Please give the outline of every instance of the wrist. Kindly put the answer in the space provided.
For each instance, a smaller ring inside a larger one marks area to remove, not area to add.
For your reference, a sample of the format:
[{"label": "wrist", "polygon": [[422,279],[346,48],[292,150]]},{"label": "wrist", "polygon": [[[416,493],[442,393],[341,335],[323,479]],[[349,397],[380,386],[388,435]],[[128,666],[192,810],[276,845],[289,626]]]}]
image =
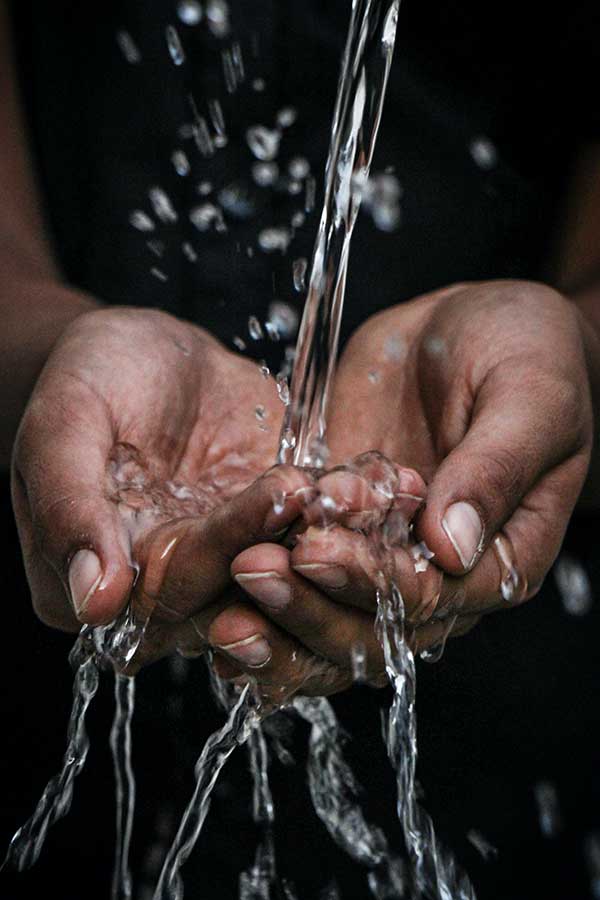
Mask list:
[{"label": "wrist", "polygon": [[2,324],[0,337],[0,468],[9,466],[13,441],[21,417],[37,378],[56,342],[67,327],[79,316],[101,306],[93,298],[49,277],[14,277],[9,284],[3,276],[0,283],[0,317]]}]

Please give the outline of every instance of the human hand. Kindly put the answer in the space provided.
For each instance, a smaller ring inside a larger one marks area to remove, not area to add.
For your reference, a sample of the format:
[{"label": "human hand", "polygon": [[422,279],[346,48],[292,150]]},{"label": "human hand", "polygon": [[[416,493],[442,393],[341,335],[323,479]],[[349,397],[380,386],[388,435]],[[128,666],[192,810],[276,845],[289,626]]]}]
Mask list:
[{"label": "human hand", "polygon": [[32,395],[20,427],[13,459],[13,490],[14,506],[34,608],[47,624],[66,629],[108,623],[116,618],[132,594],[137,609],[152,617],[149,652],[156,655],[198,633],[189,617],[211,603],[225,603],[230,581],[229,565],[236,554],[258,540],[273,540],[295,520],[302,504],[302,489],[310,485],[310,476],[293,469],[281,467],[261,477],[275,457],[283,409],[273,383],[263,377],[257,365],[229,352],[201,329],[158,312],[117,308],[85,314],[68,327],[50,357]]}]

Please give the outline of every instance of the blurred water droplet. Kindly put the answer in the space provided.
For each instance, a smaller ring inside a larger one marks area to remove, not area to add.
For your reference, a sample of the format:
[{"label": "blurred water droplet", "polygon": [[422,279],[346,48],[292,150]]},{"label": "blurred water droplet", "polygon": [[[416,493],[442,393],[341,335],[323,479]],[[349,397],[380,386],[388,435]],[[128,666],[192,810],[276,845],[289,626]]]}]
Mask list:
[{"label": "blurred water droplet", "polygon": [[575,559],[567,554],[561,554],[554,568],[555,579],[561,598],[564,609],[571,615],[580,616],[587,615],[593,606],[593,597],[591,584],[588,574],[580,563]]},{"label": "blurred water droplet", "polygon": [[301,181],[305,179],[310,174],[310,165],[307,159],[303,157],[294,157],[290,162],[288,166],[288,172],[292,178]]},{"label": "blurred water droplet", "polygon": [[207,181],[203,181],[198,185],[197,190],[198,194],[202,196],[208,196],[212,191],[213,187],[211,182]]},{"label": "blurred water droplet", "polygon": [[277,114],[276,119],[277,125],[281,128],[289,128],[296,122],[298,115],[297,110],[293,107],[289,106],[281,109]]},{"label": "blurred water droplet", "polygon": [[402,195],[402,188],[397,178],[393,175],[384,173],[379,175],[375,175],[368,179],[361,175],[353,178],[353,189],[361,195],[364,208],[369,212],[376,227],[380,230],[388,232],[396,229],[400,223],[401,216],[400,199]]},{"label": "blurred water droplet", "polygon": [[140,62],[142,58],[139,50],[129,32],[121,30],[117,32],[116,38],[117,43],[126,61],[131,64],[136,64]]},{"label": "blurred water droplet", "polygon": [[255,409],[255,415],[256,419],[260,422],[264,422],[266,415],[266,408],[262,405],[258,405]]},{"label": "blurred water droplet", "polygon": [[302,227],[305,223],[306,217],[304,213],[300,211],[293,214],[291,221],[291,226],[297,229]]},{"label": "blurred water droplet", "polygon": [[293,281],[295,290],[300,293],[306,289],[306,275],[308,262],[306,258],[299,258],[293,262]]},{"label": "blurred water droplet", "polygon": [[232,57],[237,83],[240,84],[245,80],[245,69],[241,47],[239,42],[234,42],[231,49]]},{"label": "blurred water droplet", "polygon": [[183,177],[188,175],[190,171],[190,164],[185,152],[178,150],[173,152],[171,159],[174,167],[177,174]]},{"label": "blurred water droplet", "polygon": [[164,282],[168,281],[168,276],[161,270],[153,266],[150,271],[151,274],[160,281]]},{"label": "blurred water droplet", "polygon": [[534,795],[538,809],[539,823],[542,834],[548,838],[552,838],[556,836],[561,829],[561,817],[559,807],[558,797],[556,789],[550,782],[542,781],[534,786]]},{"label": "blurred water droplet", "polygon": [[498,855],[498,850],[478,831],[472,828],[467,834],[467,839],[476,849],[484,860],[487,861],[494,858]]},{"label": "blurred water droplet", "polygon": [[258,239],[258,243],[261,249],[266,253],[279,252],[284,253],[287,251],[291,238],[291,234],[288,228],[282,226],[263,229],[259,234]]},{"label": "blurred water droplet", "polygon": [[381,374],[376,370],[371,370],[368,374],[368,378],[371,384],[379,384],[381,380]]},{"label": "blurred water droplet", "polygon": [[358,683],[366,681],[367,671],[367,652],[366,645],[361,641],[357,641],[351,645],[351,663],[353,676],[353,680]]},{"label": "blurred water droplet", "polygon": [[384,346],[384,356],[387,361],[399,362],[404,358],[407,352],[406,342],[399,335],[392,335],[386,338]]},{"label": "blurred water droplet", "polygon": [[231,51],[227,49],[222,51],[222,59],[223,71],[226,88],[228,93],[232,94],[236,92],[238,85],[237,76]]},{"label": "blurred water droplet", "polygon": [[278,330],[276,326],[270,321],[265,321],[265,330],[270,340],[277,343],[280,339],[280,335]]},{"label": "blurred water droplet", "polygon": [[227,36],[230,30],[229,17],[229,7],[225,0],[209,0],[206,6],[206,15],[210,31],[215,37],[222,38]]},{"label": "blurred water droplet", "polygon": [[174,223],[178,221],[178,216],[166,192],[156,185],[149,190],[149,198],[155,214],[159,219],[165,223]]},{"label": "blurred water droplet", "polygon": [[177,66],[182,65],[185,61],[185,53],[178,33],[175,27],[171,25],[168,25],[165,30],[167,45],[173,63]]},{"label": "blurred water droplet", "polygon": [[271,161],[276,157],[279,150],[281,135],[279,131],[266,128],[265,126],[260,125],[256,125],[249,128],[246,133],[246,137],[248,145],[256,158],[262,161]]},{"label": "blurred water droplet", "polygon": [[248,320],[248,331],[251,338],[256,341],[264,339],[264,334],[260,323],[256,316],[250,316]]},{"label": "blurred water droplet", "polygon": [[279,175],[279,168],[276,162],[255,162],[252,167],[252,175],[256,184],[262,187],[267,187],[272,185],[276,182]]},{"label": "blurred water droplet", "polygon": [[270,370],[265,361],[263,359],[259,365],[259,370],[261,374],[265,379],[269,379],[271,374]]},{"label": "blurred water droplet", "polygon": [[273,510],[277,516],[284,512],[286,500],[286,495],[284,491],[280,489],[273,491],[272,496]]},{"label": "blurred water droplet", "polygon": [[164,242],[156,240],[150,240],[146,242],[148,248],[153,254],[159,258],[163,256],[165,248]]},{"label": "blurred water droplet", "polygon": [[182,245],[182,252],[191,263],[196,263],[198,259],[197,253],[189,242],[184,242]]},{"label": "blurred water droplet", "polygon": [[266,83],[264,78],[255,78],[252,83],[252,89],[256,92],[263,92],[266,87]]},{"label": "blurred water droplet", "polygon": [[315,178],[311,176],[306,179],[305,208],[305,212],[308,213],[312,212],[315,206],[316,194],[316,182]]},{"label": "blurred water droplet", "polygon": [[256,209],[254,201],[246,186],[234,183],[227,186],[220,191],[218,195],[219,202],[225,211],[232,217],[242,220],[250,218],[254,215]]},{"label": "blurred water droplet", "polygon": [[195,0],[181,0],[177,5],[177,14],[180,20],[185,24],[189,26],[194,26],[200,23],[203,15],[203,11],[200,3]]},{"label": "blurred water droplet", "polygon": [[218,135],[225,135],[226,130],[225,121],[221,104],[218,99],[211,99],[208,103],[210,117],[214,128]]},{"label": "blurred water droplet", "polygon": [[242,352],[246,350],[246,344],[244,340],[240,337],[236,335],[233,339],[233,343],[237,349],[241,351]]},{"label": "blurred water droplet", "polygon": [[472,157],[476,164],[481,168],[488,171],[494,168],[498,161],[498,154],[495,146],[490,139],[484,136],[478,136],[472,140],[469,146],[469,150]]},{"label": "blurred water droplet", "polygon": [[131,225],[138,230],[144,232],[152,232],[155,228],[154,221],[144,212],[140,210],[134,210],[130,215],[129,220]]},{"label": "blurred water droplet", "polygon": [[282,338],[287,340],[293,338],[297,332],[299,321],[299,317],[297,311],[288,304],[282,301],[276,300],[271,302],[268,309],[268,320],[276,328],[278,333]]},{"label": "blurred water droplet", "polygon": [[194,208],[190,211],[189,218],[193,225],[199,230],[203,232],[209,231],[211,228],[220,233],[224,233],[227,229],[221,209],[210,203],[205,203]]},{"label": "blurred water droplet", "polygon": [[213,156],[215,151],[214,141],[205,118],[198,115],[194,127],[194,140],[201,154],[206,158]]},{"label": "blurred water droplet", "polygon": [[590,879],[590,891],[594,900],[600,900],[600,833],[596,832],[586,836],[584,843],[584,854]]},{"label": "blurred water droplet", "polygon": [[284,374],[280,372],[276,377],[276,384],[279,398],[284,405],[284,406],[288,406],[290,402],[290,392],[288,380]]}]

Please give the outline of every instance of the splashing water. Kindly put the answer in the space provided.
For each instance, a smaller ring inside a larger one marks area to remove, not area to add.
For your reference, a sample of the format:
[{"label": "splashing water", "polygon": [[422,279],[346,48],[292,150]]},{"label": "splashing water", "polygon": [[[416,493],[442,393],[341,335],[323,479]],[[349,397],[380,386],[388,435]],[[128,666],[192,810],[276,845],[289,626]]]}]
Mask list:
[{"label": "splashing water", "polygon": [[110,742],[114,766],[116,785],[116,846],[112,888],[112,900],[129,900],[132,896],[132,882],[129,864],[129,851],[131,839],[135,806],[135,780],[131,763],[131,725],[135,700],[135,679],[116,673],[115,678],[115,714],[110,737]]}]

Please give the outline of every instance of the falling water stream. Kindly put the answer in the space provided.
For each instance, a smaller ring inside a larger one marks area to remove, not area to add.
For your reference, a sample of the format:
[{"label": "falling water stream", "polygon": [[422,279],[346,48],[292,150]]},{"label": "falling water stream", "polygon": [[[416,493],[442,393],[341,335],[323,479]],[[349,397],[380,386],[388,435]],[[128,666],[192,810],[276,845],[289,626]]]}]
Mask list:
[{"label": "falling water stream", "polygon": [[[372,162],[394,48],[400,0],[353,0],[350,25],[342,65],[326,172],[324,204],[315,245],[304,315],[299,335],[290,397],[281,437],[279,461],[320,468],[325,466],[327,410],[335,367],[352,235]],[[368,887],[377,899],[409,896],[445,900],[472,900],[474,893],[467,876],[459,872],[451,857],[438,846],[430,819],[415,798],[416,733],[415,728],[415,670],[413,654],[404,638],[404,611],[393,568],[393,547],[381,526],[367,537],[381,573],[377,630],[384,651],[387,673],[394,692],[387,730],[388,755],[397,774],[398,812],[410,865],[408,869],[390,848],[382,830],[366,822],[358,797],[358,788],[343,754],[339,727],[330,701],[283,694],[278,705],[290,704],[311,727],[308,769],[309,785],[315,809],[335,842],[368,870]],[[134,654],[143,636],[145,623],[137,623],[129,609],[121,621],[105,629],[83,629],[71,656],[76,669],[68,745],[62,772],[49,782],[33,816],[13,837],[5,862],[23,870],[37,860],[50,824],[68,812],[75,778],[84,766],[88,748],[84,716],[97,689],[100,667],[114,667],[116,710],[111,739],[117,786],[117,841],[112,900],[131,900],[132,889],[128,858],[134,807],[135,787],[131,765],[131,724],[135,682],[119,673]],[[224,726],[208,739],[195,767],[196,786],[163,865],[154,896],[155,900],[182,900],[184,889],[181,871],[199,836],[209,808],[212,791],[225,762],[237,747],[247,743],[254,782],[254,818],[264,832],[252,866],[240,879],[240,900],[271,897],[277,877],[273,837],[274,807],[268,779],[268,752],[261,722],[273,711],[249,685],[234,690],[213,679],[215,693],[229,714]],[[180,59],[183,50],[171,34],[170,49]]]}]

